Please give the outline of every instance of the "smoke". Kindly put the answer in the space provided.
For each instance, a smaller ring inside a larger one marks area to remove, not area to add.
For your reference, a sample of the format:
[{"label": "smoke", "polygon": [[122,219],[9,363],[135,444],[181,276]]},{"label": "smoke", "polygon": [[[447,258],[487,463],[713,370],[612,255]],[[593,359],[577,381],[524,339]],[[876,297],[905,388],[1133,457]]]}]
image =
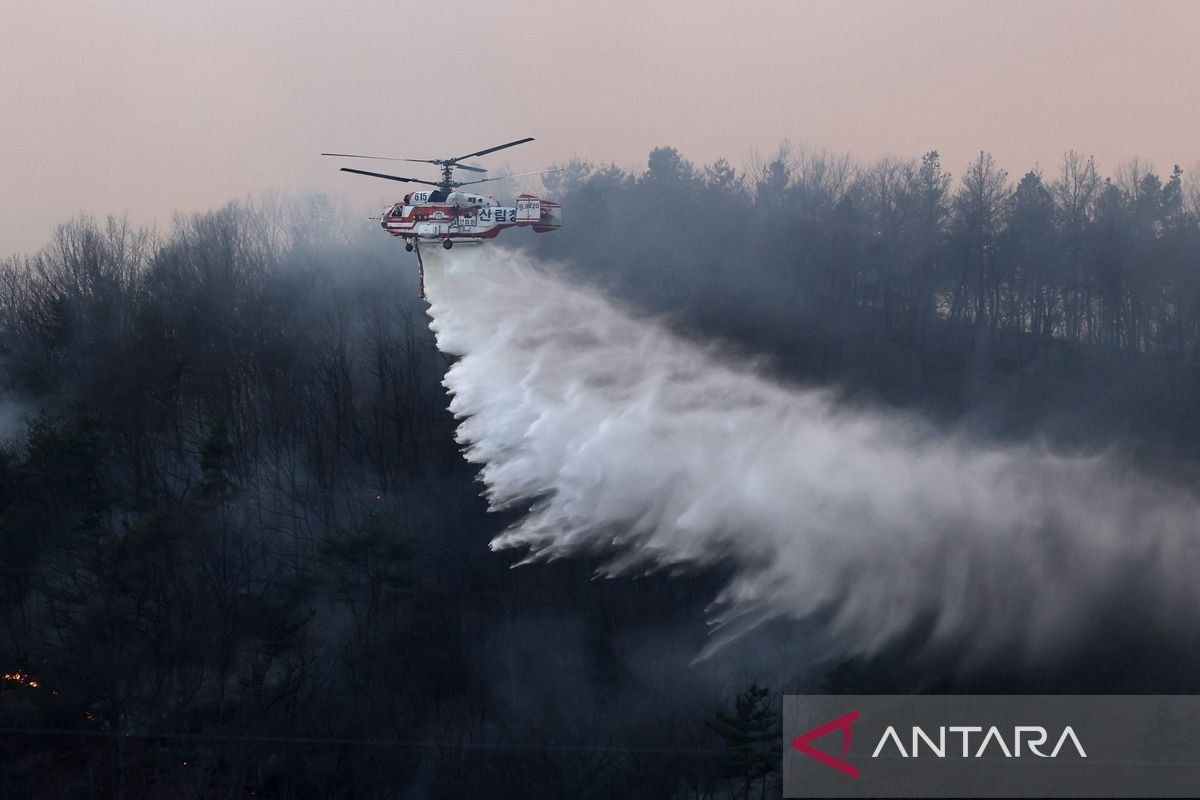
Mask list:
[{"label": "smoke", "polygon": [[518,252],[462,248],[425,255],[433,331],[442,350],[461,356],[445,375],[466,457],[477,464],[492,508],[526,505],[529,513],[492,543],[493,548],[524,550],[528,561],[585,555],[602,557],[604,576],[725,565],[733,575],[713,605],[714,647],[771,618],[808,619],[840,655],[871,656],[919,632],[924,650],[951,654],[966,669],[1002,655],[1033,665],[1070,657],[1092,638],[1134,629],[1147,636],[1168,636],[1197,622],[1200,508],[1195,498],[1139,476],[1110,456],[1072,457],[1036,445],[986,446],[897,414],[842,408],[828,391],[786,386],[761,377],[761,369],[678,337],[656,321],[640,319],[596,291],[571,285]]}]

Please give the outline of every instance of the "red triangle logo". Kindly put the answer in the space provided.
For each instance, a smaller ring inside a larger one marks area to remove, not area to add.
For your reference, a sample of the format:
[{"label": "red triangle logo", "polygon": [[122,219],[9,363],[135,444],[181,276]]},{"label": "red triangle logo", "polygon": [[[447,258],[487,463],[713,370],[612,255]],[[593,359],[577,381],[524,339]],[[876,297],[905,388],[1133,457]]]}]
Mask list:
[{"label": "red triangle logo", "polygon": [[798,736],[792,742],[792,747],[802,753],[853,778],[859,778],[859,769],[837,757],[817,749],[808,743],[840,729],[842,733],[842,744],[840,756],[844,757],[849,749],[852,737],[852,726],[859,716],[859,710],[854,710]]}]

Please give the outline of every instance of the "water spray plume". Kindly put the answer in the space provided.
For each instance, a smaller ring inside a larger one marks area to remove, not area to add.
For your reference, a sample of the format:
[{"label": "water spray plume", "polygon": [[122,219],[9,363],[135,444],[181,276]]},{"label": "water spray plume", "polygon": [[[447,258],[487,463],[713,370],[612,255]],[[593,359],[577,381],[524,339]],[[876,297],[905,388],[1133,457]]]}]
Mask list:
[{"label": "water spray plume", "polygon": [[713,605],[714,647],[770,618],[815,620],[838,654],[870,656],[922,629],[923,647],[950,653],[966,668],[1003,654],[1030,664],[1066,657],[1117,620],[1165,633],[1195,619],[1200,595],[1200,505],[1189,495],[1142,478],[1109,456],[1067,457],[1040,446],[987,446],[895,413],[845,409],[828,391],[785,386],[763,377],[754,363],[734,363],[714,349],[683,340],[657,322],[640,318],[594,290],[573,285],[521,254],[480,247],[425,255],[432,324],[441,350],[460,356],[445,376],[466,457],[480,466],[486,497],[494,508],[527,505],[528,514],[492,542],[493,548],[525,552],[524,562],[584,555],[602,557],[605,576],[726,564],[733,576]]}]

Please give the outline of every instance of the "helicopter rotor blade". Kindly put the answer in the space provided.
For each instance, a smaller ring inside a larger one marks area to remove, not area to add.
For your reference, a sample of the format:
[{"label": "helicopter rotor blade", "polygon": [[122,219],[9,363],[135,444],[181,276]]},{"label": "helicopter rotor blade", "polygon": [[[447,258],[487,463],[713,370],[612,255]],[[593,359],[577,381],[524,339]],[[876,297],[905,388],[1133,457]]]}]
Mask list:
[{"label": "helicopter rotor blade", "polygon": [[562,168],[548,170],[531,172],[481,179],[458,183],[457,186],[463,186],[487,182],[528,176],[533,175],[539,175],[564,171]]},{"label": "helicopter rotor blade", "polygon": [[439,186],[439,183],[423,180],[385,174],[349,168],[341,168],[340,171],[402,182],[409,182],[423,184],[433,186]]},{"label": "helicopter rotor blade", "polygon": [[[432,164],[451,169],[460,169],[473,172],[486,173],[487,169],[479,166],[459,164],[459,161],[488,154],[529,142],[534,140],[533,136],[495,146],[450,159],[422,159],[378,156],[363,154],[335,153],[321,153],[322,156],[401,161]],[[428,181],[346,168],[342,168],[342,171],[405,182],[421,183],[434,186],[441,186],[438,182]],[[543,174],[557,170],[525,173],[506,177],[519,177],[523,175]],[[498,177],[456,184],[465,185],[499,179]]]},{"label": "helicopter rotor blade", "polygon": [[415,159],[408,158],[404,159],[398,159],[412,162],[436,164],[437,165],[447,165],[459,169],[478,172],[487,172],[487,170],[480,167],[467,165],[457,164],[452,161],[441,160]]},{"label": "helicopter rotor blade", "polygon": [[414,159],[406,159],[391,157],[383,157],[370,155],[335,153],[321,153],[322,156],[346,157],[367,159],[386,160],[416,160]]},{"label": "helicopter rotor blade", "polygon": [[322,156],[342,157],[381,160],[390,160],[432,164],[442,166],[452,166],[459,169],[477,172],[488,172],[485,168],[475,166],[459,164],[457,162],[463,159],[485,154],[534,140],[531,137],[467,155],[449,159],[421,159],[397,157],[388,157],[360,154],[336,153],[321,153]]},{"label": "helicopter rotor blade", "polygon": [[533,136],[478,151],[447,160],[451,162],[455,162],[472,157],[480,156],[529,142],[534,140]]}]

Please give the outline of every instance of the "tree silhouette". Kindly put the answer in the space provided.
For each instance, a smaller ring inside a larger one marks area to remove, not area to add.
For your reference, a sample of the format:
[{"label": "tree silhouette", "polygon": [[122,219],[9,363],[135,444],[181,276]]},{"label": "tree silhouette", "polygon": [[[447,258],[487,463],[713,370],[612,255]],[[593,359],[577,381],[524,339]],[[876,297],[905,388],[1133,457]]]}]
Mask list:
[{"label": "tree silhouette", "polygon": [[747,800],[755,781],[759,784],[761,798],[766,796],[770,777],[779,769],[781,756],[779,717],[768,688],[753,683],[736,696],[732,713],[719,709],[708,725],[724,740],[726,752],[720,756],[720,765],[724,776],[740,782],[736,795]]}]

